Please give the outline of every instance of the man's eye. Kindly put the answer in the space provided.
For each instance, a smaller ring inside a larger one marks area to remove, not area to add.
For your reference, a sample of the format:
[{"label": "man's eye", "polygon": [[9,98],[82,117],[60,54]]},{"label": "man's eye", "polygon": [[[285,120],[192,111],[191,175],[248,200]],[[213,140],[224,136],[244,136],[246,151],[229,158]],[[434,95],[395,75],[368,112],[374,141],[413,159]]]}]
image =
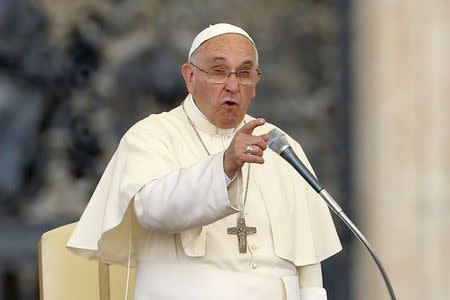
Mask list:
[{"label": "man's eye", "polygon": [[212,69],[211,72],[212,74],[217,75],[223,75],[227,73],[225,70],[221,69]]},{"label": "man's eye", "polygon": [[250,76],[252,71],[250,70],[242,70],[238,71],[238,76],[241,77],[248,77]]}]

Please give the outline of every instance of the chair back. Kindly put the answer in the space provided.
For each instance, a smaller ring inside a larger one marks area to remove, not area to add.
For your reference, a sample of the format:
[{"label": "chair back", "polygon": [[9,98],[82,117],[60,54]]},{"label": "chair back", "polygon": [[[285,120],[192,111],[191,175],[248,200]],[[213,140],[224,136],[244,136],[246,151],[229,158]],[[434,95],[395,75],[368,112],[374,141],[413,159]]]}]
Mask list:
[{"label": "chair back", "polygon": [[[77,223],[72,223],[54,229],[43,234],[39,243],[39,276],[40,300],[124,300],[127,278],[127,268],[120,266],[111,265],[93,260],[88,260],[74,254],[65,247]],[[134,269],[130,269],[130,281],[128,291],[128,299],[133,299],[134,279]]]}]

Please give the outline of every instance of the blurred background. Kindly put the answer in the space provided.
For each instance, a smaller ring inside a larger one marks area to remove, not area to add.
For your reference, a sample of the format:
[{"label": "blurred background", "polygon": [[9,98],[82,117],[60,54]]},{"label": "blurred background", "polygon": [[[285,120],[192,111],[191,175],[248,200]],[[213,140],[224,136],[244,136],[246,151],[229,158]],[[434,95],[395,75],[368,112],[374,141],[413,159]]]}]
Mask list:
[{"label": "blurred background", "polygon": [[[399,299],[448,299],[450,292],[450,138],[448,117],[450,113],[450,2],[445,0],[352,1],[348,0],[209,1],[111,0],[0,0],[0,299],[17,300],[38,299],[37,244],[42,233],[57,226],[78,220],[121,137],[132,124],[148,115],[173,108],[183,100],[187,92],[180,74],[180,67],[186,60],[190,44],[197,33],[210,24],[228,22],[242,27],[252,35],[258,47],[263,76],[249,114],[265,118],[283,128],[302,144],[320,180],[367,237],[383,261]],[[382,280],[370,257],[347,229],[335,218],[344,250],[323,263],[324,281],[330,300],[359,299],[389,299]]]}]

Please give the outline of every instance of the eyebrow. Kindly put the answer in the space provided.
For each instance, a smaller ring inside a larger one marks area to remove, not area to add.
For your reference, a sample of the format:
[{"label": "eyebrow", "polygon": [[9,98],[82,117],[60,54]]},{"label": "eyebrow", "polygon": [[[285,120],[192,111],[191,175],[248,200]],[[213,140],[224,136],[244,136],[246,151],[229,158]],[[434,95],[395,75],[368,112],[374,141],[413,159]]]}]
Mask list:
[{"label": "eyebrow", "polygon": [[[226,61],[226,57],[216,56],[210,59],[211,62],[222,61]],[[251,60],[248,60],[244,61],[241,65],[241,66],[249,64],[249,65],[253,66],[254,64],[255,63]]]}]

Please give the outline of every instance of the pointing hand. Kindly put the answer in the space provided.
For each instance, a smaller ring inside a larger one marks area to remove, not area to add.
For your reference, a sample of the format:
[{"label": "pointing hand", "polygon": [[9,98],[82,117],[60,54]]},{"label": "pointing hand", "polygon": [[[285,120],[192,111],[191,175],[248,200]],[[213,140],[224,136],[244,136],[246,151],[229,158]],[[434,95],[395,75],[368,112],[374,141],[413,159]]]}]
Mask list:
[{"label": "pointing hand", "polygon": [[[242,168],[244,163],[255,163],[262,164],[264,163],[263,152],[267,147],[267,141],[269,140],[269,136],[265,134],[258,136],[252,135],[254,129],[257,127],[265,124],[265,119],[259,118],[249,122],[237,131],[229,146],[225,151],[223,164],[225,173],[230,177],[231,177]],[[249,145],[253,150],[251,153],[246,151]]]}]

